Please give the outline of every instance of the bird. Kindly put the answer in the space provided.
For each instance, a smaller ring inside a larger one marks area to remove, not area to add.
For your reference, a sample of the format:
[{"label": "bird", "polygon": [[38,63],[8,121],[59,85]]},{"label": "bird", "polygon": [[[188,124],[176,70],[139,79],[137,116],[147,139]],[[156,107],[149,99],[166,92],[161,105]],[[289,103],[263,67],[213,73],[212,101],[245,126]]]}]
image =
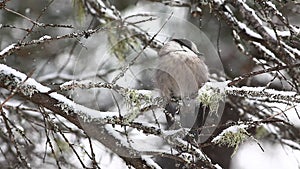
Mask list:
[{"label": "bird", "polygon": [[[165,111],[168,129],[175,126],[175,115],[178,114],[180,118],[179,123],[184,128],[196,129],[203,126],[208,113],[208,109],[203,108],[204,106],[196,100],[195,96],[197,95],[198,91],[208,80],[209,71],[204,59],[204,55],[199,52],[195,43],[187,39],[177,39],[175,38],[164,44],[158,53],[158,58],[157,65],[154,77],[156,86],[159,90],[160,94],[164,100],[165,106]],[[182,105],[179,104],[179,100],[182,100]]]}]

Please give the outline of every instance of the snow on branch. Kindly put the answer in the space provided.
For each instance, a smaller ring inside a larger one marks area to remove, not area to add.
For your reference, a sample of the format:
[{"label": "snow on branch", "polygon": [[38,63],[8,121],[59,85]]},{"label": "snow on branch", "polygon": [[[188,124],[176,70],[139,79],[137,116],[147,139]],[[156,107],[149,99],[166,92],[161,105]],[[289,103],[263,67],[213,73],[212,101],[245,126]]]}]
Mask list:
[{"label": "snow on branch", "polygon": [[[18,95],[42,107],[44,107],[61,116],[68,120],[86,133],[92,138],[96,139],[126,161],[134,166],[142,165],[147,168],[151,168],[145,163],[151,159],[146,160],[144,156],[141,160],[142,155],[151,153],[155,155],[161,154],[161,152],[153,151],[147,149],[147,151],[136,149],[132,146],[133,143],[129,142],[119,131],[115,129],[115,125],[118,125],[122,127],[127,126],[138,130],[138,131],[142,130],[146,134],[146,138],[150,134],[163,139],[168,139],[174,136],[161,131],[161,129],[149,124],[140,123],[126,120],[126,118],[121,117],[115,112],[102,112],[91,109],[75,103],[71,100],[47,87],[42,85],[26,75],[5,65],[0,64],[0,87],[5,88],[11,91],[12,95]],[[210,168],[216,168],[207,157],[203,157],[201,150],[196,147],[192,146],[188,142],[181,139],[174,138],[173,141],[174,146],[187,152],[184,155],[180,156],[181,159],[190,166],[195,166],[196,162],[192,161],[194,156],[196,156]],[[80,82],[72,81],[62,85],[61,88],[65,90],[78,87],[108,87],[112,89],[121,89],[108,84],[104,85],[104,83],[97,83],[93,84],[89,81],[87,84]],[[146,95],[143,91],[136,94],[141,96]],[[164,153],[166,153],[173,157],[173,154],[169,154],[169,149]],[[188,156],[192,157],[188,160],[183,160]],[[145,136],[140,133],[135,133],[136,135]],[[128,89],[129,93],[133,92]]]},{"label": "snow on branch", "polygon": [[[275,3],[274,5],[271,1],[263,2],[265,1],[261,2],[268,7],[269,7],[268,9],[272,11],[280,20],[283,23],[288,27],[291,33],[296,35],[300,34],[300,28],[297,28],[297,27],[290,24],[289,23],[286,17],[284,17],[282,13],[276,8]],[[288,34],[289,36],[292,34]]]},{"label": "snow on branch", "polygon": [[[221,94],[219,95],[221,96],[217,98],[224,98],[222,97],[221,97],[223,94],[235,96],[248,98],[267,99],[271,101],[285,101],[291,103],[300,103],[300,95],[295,92],[289,91],[279,91],[272,89],[267,89],[264,87],[249,87],[245,86],[241,87],[227,86],[230,82],[231,81],[227,81],[225,82],[209,82],[204,85],[199,91],[199,93],[203,93],[203,88],[211,89],[215,89],[215,91]],[[210,94],[211,96],[215,94]]]},{"label": "snow on branch", "polygon": [[221,133],[214,138],[213,138],[212,142],[218,145],[225,145],[229,147],[234,147],[234,151],[231,157],[234,156],[237,151],[238,151],[238,147],[246,140],[250,138],[251,139],[255,141],[264,153],[264,150],[257,140],[252,136],[251,135],[247,130],[254,126],[250,125],[252,124],[243,124],[243,122],[238,122],[237,124],[230,126],[222,131]]},{"label": "snow on branch", "polygon": [[0,59],[4,59],[5,57],[10,55],[16,51],[21,49],[22,48],[27,46],[41,44],[55,40],[68,39],[80,38],[81,37],[87,38],[101,30],[107,29],[105,28],[98,28],[96,29],[90,29],[78,32],[74,32],[69,34],[52,37],[48,35],[45,35],[41,37],[38,39],[32,40],[27,42],[23,42],[13,43],[8,46],[0,51]]},{"label": "snow on branch", "polygon": [[5,48],[1,51],[0,52],[0,57],[1,57],[5,55],[9,55],[7,54],[12,52],[11,51],[15,48],[16,44],[14,43],[12,44],[11,44]]},{"label": "snow on branch", "polygon": [[252,98],[263,99],[273,101],[285,101],[291,103],[300,103],[300,95],[295,92],[287,91],[279,91],[272,89],[266,89],[263,87],[247,87],[245,86],[240,88],[234,87],[227,87],[226,89],[226,93],[227,95],[240,96],[238,97]]},{"label": "snow on branch", "polygon": [[[119,133],[114,130],[107,131],[109,130],[104,126],[103,122],[108,121],[110,116],[117,115],[112,112],[102,112],[87,108],[81,105],[79,105],[68,99],[64,96],[55,92],[51,92],[50,88],[44,86],[24,74],[5,65],[0,64],[0,87],[5,88],[13,92],[11,95],[18,95],[40,106],[44,107],[65,118],[76,126],[81,129],[110,149],[118,154],[122,152],[126,152],[128,154],[136,155],[139,153],[126,146],[126,141],[117,139],[117,138],[113,136]],[[147,168],[151,168],[146,165],[145,161],[139,158],[131,158],[124,156],[123,159],[128,163],[134,166],[144,166]],[[90,121],[90,123],[86,122],[92,118],[90,117],[98,117],[104,120],[99,123],[99,121]],[[105,121],[104,117],[109,117]]]},{"label": "snow on branch", "polygon": [[[211,3],[215,13],[219,15],[222,19],[226,21],[232,29],[237,31],[243,39],[253,41],[261,44],[274,53],[281,59],[286,62],[294,58],[299,58],[299,49],[293,46],[286,45],[280,37],[293,37],[293,35],[299,35],[300,29],[295,26],[288,23],[285,17],[277,10],[275,5],[271,3],[260,2],[263,6],[267,6],[268,8],[272,9],[273,13],[287,26],[286,30],[281,30],[264,20],[271,20],[268,18],[262,18],[262,16],[258,15],[258,12],[249,6],[246,2],[241,0],[231,1],[224,1],[216,0]],[[229,4],[238,11],[238,12],[242,17],[239,21],[229,6]]]},{"label": "snow on branch", "polygon": [[[238,9],[244,18],[250,23],[252,27],[254,27],[259,34],[263,36],[262,37],[267,39],[270,40],[273,38],[269,32],[265,28],[263,25],[263,22],[253,9],[247,5],[244,1],[240,0],[236,0],[238,1],[230,1],[231,4]],[[274,38],[273,40],[275,40]]]},{"label": "snow on branch", "polygon": [[102,18],[105,18],[111,20],[116,20],[120,18],[120,12],[112,5],[107,1],[95,0],[97,1],[91,0],[85,0],[84,3],[84,5],[86,9],[89,13],[97,18],[100,22],[104,24],[108,22]]},{"label": "snow on branch", "polygon": [[[97,122],[101,124],[110,124],[117,125],[128,126],[142,130],[151,134],[159,134],[161,130],[151,127],[143,126],[141,123],[129,122],[126,118],[118,117],[120,115],[116,112],[103,112],[88,108],[81,105],[77,104],[73,101],[58,93],[53,91],[49,88],[42,85],[31,78],[29,78],[24,74],[9,67],[0,63],[0,80],[1,86],[13,91],[15,93],[20,92],[24,96],[29,98],[30,100],[35,101],[35,94],[49,96],[52,100],[56,100],[57,103],[53,105],[41,104],[45,107],[53,111],[54,107],[56,108],[60,108],[59,114],[66,118],[69,115],[80,118],[85,122]],[[123,88],[119,86],[106,83],[96,83],[94,84],[90,82],[87,83],[72,81],[70,82],[64,83],[61,87],[63,90],[72,89],[89,85],[89,88],[93,87],[97,87],[106,88],[122,91],[124,95],[129,94],[123,91],[133,92],[128,89]],[[141,97],[145,98],[148,97],[145,93],[143,94],[141,93],[130,97]],[[82,127],[76,121],[76,124],[80,128]],[[54,101],[43,101],[51,103]]]},{"label": "snow on branch", "polygon": [[234,147],[234,153],[231,155],[233,156],[237,151],[240,144],[244,142],[246,138],[248,138],[250,134],[246,130],[250,127],[244,124],[240,124],[242,125],[234,125],[229,127],[224,130],[217,136],[211,141],[214,143],[220,145],[226,145],[229,147]]},{"label": "snow on branch", "polygon": [[[87,108],[81,105],[76,104],[71,100],[47,87],[44,86],[22,73],[0,63],[0,86],[12,91],[12,94],[16,94],[21,96],[62,116],[83,130],[89,135],[97,140],[117,154],[125,156],[129,154],[130,156],[139,158],[145,152],[140,150],[133,149],[124,137],[119,132],[115,130],[114,125],[126,126],[141,130],[147,134],[151,134],[164,139],[170,144],[174,144],[177,148],[188,149],[187,154],[194,156],[201,156],[203,155],[197,147],[190,147],[186,141],[178,139],[169,140],[169,136],[173,136],[167,134],[159,128],[146,124],[135,122],[119,116],[118,112],[102,112]],[[250,87],[228,87],[229,80],[225,82],[208,82],[199,92],[199,99],[209,105],[214,105],[224,99],[224,95],[232,95],[241,97],[263,99],[267,99],[275,101],[282,101],[300,103],[300,95],[295,92],[279,91],[270,89]],[[61,89],[65,90],[69,90],[77,88],[89,89],[92,88],[107,88],[123,92],[124,96],[130,94],[132,98],[139,98],[134,100],[139,102],[143,98],[149,98],[148,93],[143,91],[139,92],[134,92],[130,89],[126,89],[119,86],[106,83],[97,83],[87,82],[71,81],[60,85]],[[132,158],[128,158],[123,160],[132,160]],[[205,162],[210,165],[210,160]],[[215,168],[211,164],[210,168]]]}]

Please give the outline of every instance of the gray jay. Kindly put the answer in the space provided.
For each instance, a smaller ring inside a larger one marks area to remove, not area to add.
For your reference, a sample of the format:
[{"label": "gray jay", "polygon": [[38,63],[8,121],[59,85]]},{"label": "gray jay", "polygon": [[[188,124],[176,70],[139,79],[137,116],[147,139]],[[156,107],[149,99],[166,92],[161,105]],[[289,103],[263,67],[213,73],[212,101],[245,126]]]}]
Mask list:
[{"label": "gray jay", "polygon": [[[174,124],[175,120],[174,115],[179,113],[180,120],[179,120],[182,127],[191,128],[197,128],[203,125],[208,112],[202,109],[203,106],[199,103],[200,102],[195,100],[195,95],[198,91],[208,79],[208,69],[201,55],[198,50],[196,45],[192,42],[188,40],[184,39],[172,39],[163,46],[158,53],[159,56],[157,69],[154,76],[156,85],[165,101],[165,110],[168,127],[170,127]],[[182,105],[178,104],[178,100],[182,100]]]}]

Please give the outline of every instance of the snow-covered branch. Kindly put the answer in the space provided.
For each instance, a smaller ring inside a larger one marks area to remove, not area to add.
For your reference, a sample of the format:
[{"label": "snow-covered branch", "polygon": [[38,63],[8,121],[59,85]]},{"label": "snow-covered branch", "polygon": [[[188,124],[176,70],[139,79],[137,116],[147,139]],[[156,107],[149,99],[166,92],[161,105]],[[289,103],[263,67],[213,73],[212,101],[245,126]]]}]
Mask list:
[{"label": "snow-covered branch", "polygon": [[300,95],[295,92],[287,91],[277,91],[273,89],[266,89],[263,87],[247,87],[245,86],[240,88],[234,87],[227,87],[226,90],[226,94],[236,96],[247,98],[253,98],[265,100],[274,101],[285,101],[289,103],[300,103]]},{"label": "snow-covered branch", "polygon": [[[79,105],[68,99],[64,96],[55,92],[49,94],[50,88],[44,86],[37,82],[33,79],[28,77],[24,74],[5,65],[0,64],[0,87],[5,88],[12,91],[12,94],[21,96],[30,101],[38,105],[46,108],[63,117],[87,133],[92,137],[96,139],[103,144],[118,154],[123,153],[127,154],[138,155],[138,152],[136,152],[132,149],[127,147],[119,140],[114,137],[108,130],[103,123],[99,123],[99,120],[95,122],[91,121],[93,117],[100,118],[117,116],[111,112],[101,112],[87,108],[83,106]],[[123,159],[134,166],[147,166],[145,162],[138,158],[128,158],[128,156],[124,156]],[[112,133],[117,131],[111,130]]]},{"label": "snow-covered branch", "polygon": [[[127,162],[134,166],[138,166],[142,164],[146,166],[145,161],[139,158],[144,154],[148,154],[151,152],[155,154],[155,150],[153,151],[149,150],[145,151],[141,150],[137,150],[130,145],[134,143],[128,143],[126,139],[114,128],[115,125],[131,127],[144,132],[142,133],[155,135],[169,141],[173,147],[177,147],[182,151],[186,151],[186,154],[180,157],[184,159],[188,156],[191,156],[191,160],[184,161],[187,163],[191,163],[190,166],[197,166],[191,162],[193,155],[198,157],[203,155],[198,147],[190,147],[190,143],[187,142],[178,138],[170,139],[173,135],[163,133],[160,128],[155,127],[146,123],[141,123],[129,121],[124,118],[119,116],[117,112],[102,112],[85,107],[74,102],[63,95],[53,91],[49,88],[42,85],[26,75],[5,65],[0,64],[0,87],[5,88],[11,91],[12,95],[18,95],[34,103],[39,106],[44,107],[53,112],[63,117],[81,129],[91,137],[97,140],[114,152],[119,155]],[[103,88],[107,87],[111,89],[122,91],[131,91],[128,89],[126,90],[122,88],[103,83],[96,83],[94,84],[90,82],[86,83],[73,81],[61,85],[62,90],[68,90],[76,88],[87,88],[96,87]],[[208,159],[207,157],[202,157],[201,160],[210,168],[215,168]],[[150,96],[144,95],[145,91],[137,94],[144,97],[142,98],[146,98]],[[160,150],[157,154],[161,154]]]},{"label": "snow-covered branch", "polygon": [[[227,82],[209,82],[204,85],[199,91],[199,97],[203,97],[200,95],[207,95],[212,96],[217,94],[215,93],[220,93],[217,95],[221,95],[217,98],[223,99],[225,95],[230,96],[236,96],[240,97],[256,99],[263,100],[267,100],[275,102],[277,101],[279,102],[283,101],[289,103],[300,103],[300,96],[298,93],[290,91],[279,91],[272,89],[267,89],[264,87],[251,87],[245,86],[241,87],[229,86],[226,85],[232,83],[229,81],[225,81]],[[212,93],[210,92],[213,91]]]},{"label": "snow-covered branch", "polygon": [[52,37],[48,35],[45,35],[39,38],[40,39],[33,40],[26,42],[20,42],[11,44],[0,51],[0,59],[4,59],[5,57],[10,55],[16,51],[22,49],[20,48],[26,47],[32,45],[42,44],[45,43],[56,40],[67,39],[73,39],[80,38],[82,37],[87,38],[101,30],[104,30],[102,29],[88,29],[90,30],[86,30],[78,32],[74,32],[69,34]]}]

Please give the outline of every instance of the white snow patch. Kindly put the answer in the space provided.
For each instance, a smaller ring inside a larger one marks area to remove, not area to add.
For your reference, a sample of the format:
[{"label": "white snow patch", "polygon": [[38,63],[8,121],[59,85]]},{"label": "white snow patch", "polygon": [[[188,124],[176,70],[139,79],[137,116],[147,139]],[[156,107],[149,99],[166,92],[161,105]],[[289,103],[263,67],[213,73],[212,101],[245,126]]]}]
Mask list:
[{"label": "white snow patch", "polygon": [[0,69],[3,73],[8,74],[13,74],[15,76],[20,78],[22,82],[24,82],[25,85],[28,85],[35,86],[37,90],[43,93],[45,93],[51,90],[50,89],[49,87],[46,87],[35,81],[34,79],[30,78],[26,79],[27,77],[26,75],[14,69],[3,64],[0,64]]},{"label": "white snow patch", "polygon": [[231,132],[232,133],[237,133],[241,131],[242,130],[246,130],[248,127],[249,126],[244,124],[241,124],[237,125],[231,126],[224,130],[217,136],[212,140],[212,142],[217,143],[222,137],[223,136],[227,133]]},{"label": "white snow patch", "polygon": [[47,40],[52,38],[52,37],[48,35],[45,35],[41,37],[38,39],[41,41]]},{"label": "white snow patch", "polygon": [[[121,142],[122,146],[121,144],[120,147],[125,147],[130,148],[130,146],[126,138],[123,136],[117,131],[111,126],[113,125],[105,125],[105,129],[109,132],[108,133]],[[128,153],[129,155],[129,152]]]},{"label": "white snow patch", "polygon": [[251,36],[259,39],[262,39],[262,36],[259,34],[255,32],[248,27],[247,26],[247,25],[239,21],[237,21],[237,23],[240,28],[240,29],[245,30],[246,33]]},{"label": "white snow patch", "polygon": [[291,35],[290,31],[282,31],[276,30],[276,33],[275,32],[274,30],[266,26],[263,26],[263,27],[268,34],[274,39],[277,40],[276,34],[279,36],[280,37],[287,37],[291,36]]},{"label": "white snow patch", "polygon": [[281,42],[282,45],[290,51],[297,54],[299,57],[300,55],[300,50],[296,49],[298,48],[293,48],[286,44],[287,43]]},{"label": "white snow patch", "polygon": [[1,51],[0,52],[0,56],[4,55],[6,53],[10,50],[14,48],[16,45],[16,43],[12,43],[14,44],[11,44],[5,48]]},{"label": "white snow patch", "polygon": [[147,156],[142,156],[142,159],[145,160],[147,165],[153,167],[153,169],[163,169],[155,162],[154,161],[154,160]]},{"label": "white snow patch", "polygon": [[264,46],[261,44],[257,42],[252,42],[252,44],[253,44],[259,48],[264,52],[271,57],[284,65],[286,64],[284,63],[275,56],[276,55]]},{"label": "white snow patch", "polygon": [[255,141],[250,141],[246,143],[242,145],[241,145],[237,153],[233,158],[231,161],[231,169],[254,169],[252,168],[259,169],[265,169],[269,168],[276,169],[299,169],[300,155],[300,151],[296,150],[292,150],[290,147],[279,144],[270,143],[266,141],[264,142],[260,141],[260,143],[265,151],[263,153]]},{"label": "white snow patch", "polygon": [[261,25],[263,25],[263,23],[261,19],[257,16],[254,10],[247,5],[244,1],[240,0],[238,1],[243,5],[245,9],[249,11],[252,15],[259,23]]},{"label": "white snow patch", "polygon": [[232,86],[230,87],[226,87],[226,90],[229,91],[246,91],[253,92],[251,91],[256,92],[263,92],[275,95],[290,96],[297,96],[297,93],[292,91],[280,91],[272,89],[267,89],[264,87],[252,87],[244,86],[239,88]]}]

